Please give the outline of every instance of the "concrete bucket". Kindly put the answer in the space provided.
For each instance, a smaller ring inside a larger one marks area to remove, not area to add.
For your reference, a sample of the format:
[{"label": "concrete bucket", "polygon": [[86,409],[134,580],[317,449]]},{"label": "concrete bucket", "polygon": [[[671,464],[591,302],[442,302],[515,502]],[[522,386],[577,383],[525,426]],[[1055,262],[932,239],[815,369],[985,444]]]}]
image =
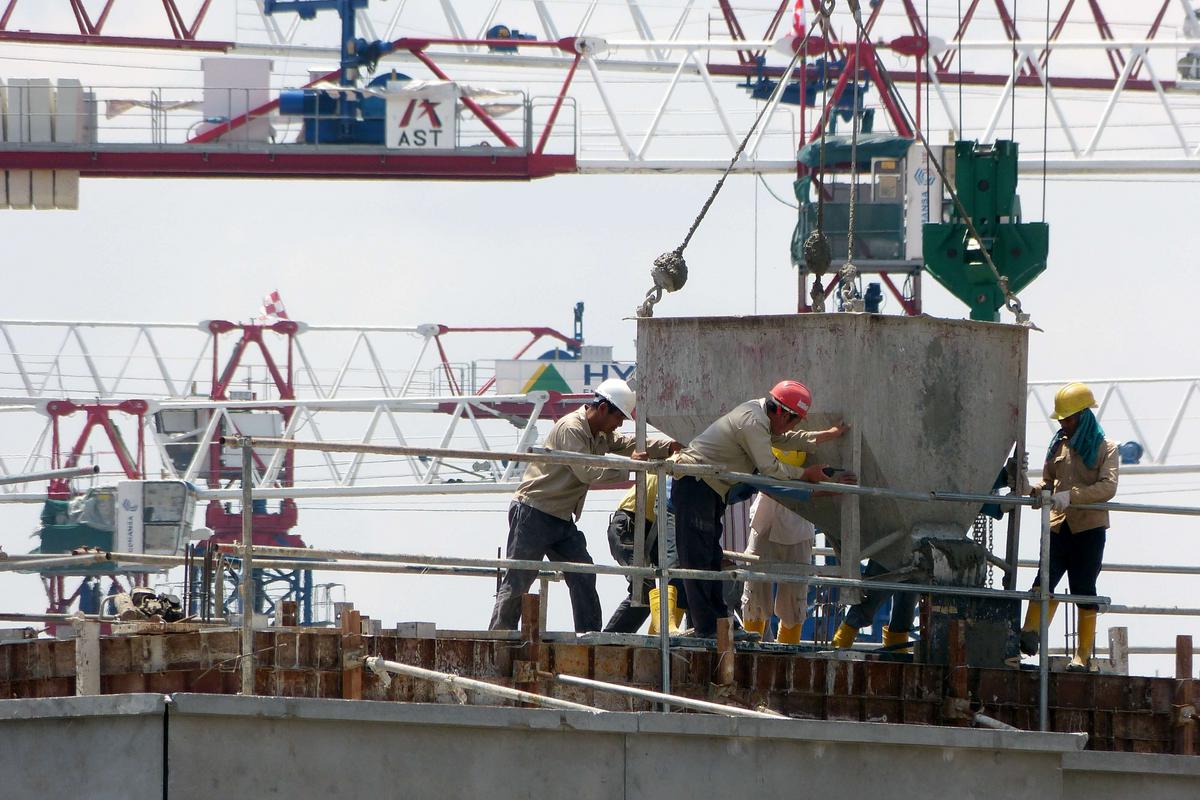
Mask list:
[{"label": "concrete bucket", "polygon": [[[809,463],[826,463],[858,471],[862,485],[904,490],[988,493],[1023,430],[1028,341],[1025,327],[968,321],[856,314],[802,314],[782,316],[690,318],[643,318],[638,321],[638,410],[651,425],[685,444],[723,413],[745,400],[763,397],[777,380],[790,377],[806,383],[814,394],[814,408],[802,427],[822,430],[842,418],[853,426],[844,438],[816,447]],[[974,505],[863,497],[854,502],[841,498],[818,498],[791,506],[840,543],[846,537],[846,558],[880,545],[874,556],[887,569],[897,569],[910,561],[913,536],[964,536],[980,509]]]}]

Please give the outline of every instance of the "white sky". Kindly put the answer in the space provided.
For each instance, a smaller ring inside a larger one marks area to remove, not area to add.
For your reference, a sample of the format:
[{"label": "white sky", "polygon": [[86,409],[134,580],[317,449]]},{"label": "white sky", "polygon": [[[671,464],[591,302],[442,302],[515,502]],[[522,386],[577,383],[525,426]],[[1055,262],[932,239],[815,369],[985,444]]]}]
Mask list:
[{"label": "white sky", "polygon": [[[0,254],[7,279],[0,309],[2,318],[196,321],[210,318],[246,319],[266,291],[279,289],[292,316],[312,323],[550,325],[570,333],[570,306],[583,299],[588,343],[614,345],[617,358],[633,358],[634,324],[628,319],[649,284],[647,271],[654,256],[677,245],[713,184],[713,176],[588,176],[520,183],[168,180],[84,180],[78,212],[3,212],[0,216]],[[1049,183],[1043,210],[1040,180],[1025,178],[1020,189],[1026,219],[1051,223],[1050,267],[1021,297],[1044,333],[1031,335],[1030,378],[1047,379],[1196,375],[1195,254],[1189,244],[1196,185],[1189,181],[1060,180]],[[658,315],[788,313],[795,308],[795,276],[787,251],[796,213],[775,200],[750,176],[731,177],[687,251],[691,277],[685,289],[659,303]],[[505,542],[504,498],[302,503],[299,531],[312,546],[489,556]],[[346,583],[357,608],[389,625],[398,620],[435,620],[444,628],[484,628],[492,605],[490,580],[342,575],[325,578]],[[94,84],[200,86],[195,57],[0,46],[0,77],[76,76]],[[1191,519],[1114,516],[1106,557],[1109,562],[1200,564]],[[1127,605],[1196,605],[1195,578],[1146,578],[1108,573],[1100,577],[1100,591]],[[1123,480],[1119,500],[1200,506],[1200,482],[1192,475]],[[1194,619],[1101,617],[1101,641],[1106,624],[1128,624],[1131,644],[1173,645],[1175,633],[1200,634]],[[37,515],[36,506],[0,506],[0,544],[9,552],[26,552]],[[597,561],[609,561],[603,528],[618,495],[594,492],[581,525]],[[39,611],[44,604],[36,577],[6,575],[0,582],[0,608]],[[1150,147],[1169,139],[1143,105],[1134,107],[1113,136]],[[1145,426],[1153,444],[1161,438],[1182,397],[1147,393]],[[1028,136],[1027,152],[1041,147],[1041,95],[1019,104],[1018,136]],[[1181,427],[1173,461],[1200,462],[1200,429],[1193,409]],[[937,316],[963,317],[966,310],[931,280],[925,281],[925,310]],[[506,358],[514,343],[464,342],[461,358]],[[565,588],[552,589],[550,628],[567,629],[570,618]],[[3,455],[27,451],[35,432],[7,427]],[[726,87],[721,95],[746,125],[754,108],[739,89]],[[599,579],[606,615],[624,593],[623,579]],[[967,93],[966,116],[981,128],[991,106]],[[1170,658],[1134,658],[1135,671],[1172,670]],[[508,25],[537,30],[523,4],[513,3]],[[1029,450],[1037,462],[1049,430],[1031,427]],[[765,179],[776,194],[791,198],[790,181],[783,175]],[[1115,417],[1106,425],[1113,439],[1132,438],[1127,425]],[[626,86],[628,102],[653,105],[654,94]],[[577,89],[584,110],[597,108],[589,84]],[[484,76],[497,83],[523,80],[510,70]],[[136,71],[69,62],[144,64]],[[299,60],[285,65],[292,81],[310,62]],[[672,20],[680,3],[649,7]],[[231,12],[217,4],[213,17],[228,25]],[[155,33],[162,21],[147,11],[146,30]],[[394,7],[383,3],[374,16],[385,23]],[[1023,554],[1033,558],[1037,548],[1027,533]],[[631,37],[615,21],[602,31]],[[941,1],[943,29],[954,6]],[[431,422],[417,421],[414,430],[429,435]],[[12,375],[4,375],[4,394],[12,394]],[[1095,108],[1094,95],[1077,104]]]}]

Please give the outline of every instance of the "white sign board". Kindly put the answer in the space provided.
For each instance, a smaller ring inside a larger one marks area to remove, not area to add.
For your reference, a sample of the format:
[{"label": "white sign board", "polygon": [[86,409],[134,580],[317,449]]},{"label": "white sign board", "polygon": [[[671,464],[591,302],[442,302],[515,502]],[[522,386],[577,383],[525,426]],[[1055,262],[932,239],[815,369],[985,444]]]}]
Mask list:
[{"label": "white sign board", "polygon": [[142,553],[144,548],[143,484],[139,481],[118,482],[115,521],[115,544],[121,551],[129,553]]},{"label": "white sign board", "polygon": [[496,365],[496,393],[501,394],[522,394],[538,390],[553,391],[565,394],[591,394],[602,381],[617,378],[629,381],[634,377],[636,366],[633,362],[565,360],[526,360],[497,360]]},{"label": "white sign board", "polygon": [[411,150],[438,149],[451,149],[455,147],[457,115],[458,87],[452,83],[440,83],[412,89],[399,89],[391,92],[387,95],[385,144],[388,148]]},{"label": "white sign board", "polygon": [[907,181],[905,248],[905,258],[913,260],[923,260],[922,225],[927,222],[941,223],[943,186],[924,149],[919,142],[914,142],[910,148],[906,160]]}]

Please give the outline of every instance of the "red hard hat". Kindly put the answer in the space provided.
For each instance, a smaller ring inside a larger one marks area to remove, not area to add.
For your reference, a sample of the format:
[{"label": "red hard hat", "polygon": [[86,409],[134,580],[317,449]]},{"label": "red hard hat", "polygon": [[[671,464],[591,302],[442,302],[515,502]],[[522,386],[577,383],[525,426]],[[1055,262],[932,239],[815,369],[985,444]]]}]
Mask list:
[{"label": "red hard hat", "polygon": [[810,390],[800,382],[792,380],[783,380],[775,385],[770,392],[770,396],[778,403],[787,410],[802,417],[806,416],[812,403],[812,395]]}]

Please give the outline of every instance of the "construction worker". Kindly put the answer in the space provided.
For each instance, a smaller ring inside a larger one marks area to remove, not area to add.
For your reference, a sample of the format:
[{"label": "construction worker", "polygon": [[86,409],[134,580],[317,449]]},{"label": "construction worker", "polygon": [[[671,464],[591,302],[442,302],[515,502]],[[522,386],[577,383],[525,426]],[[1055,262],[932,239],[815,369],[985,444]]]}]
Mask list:
[{"label": "construction worker", "polygon": [[[885,648],[911,653],[911,647],[901,646],[908,643],[919,597],[915,592],[876,590],[865,590],[861,602],[850,607],[834,635],[833,644],[836,649],[847,649],[852,646],[861,628],[872,625],[877,610],[890,596],[891,606],[889,620],[882,630],[882,643]],[[887,573],[888,569],[873,559],[868,559],[864,578],[877,578]]]},{"label": "construction worker", "polygon": [[[576,526],[590,485],[625,481],[629,470],[600,468],[575,464],[529,463],[509,508],[509,530],[506,555],[509,559],[541,561],[545,556],[557,561],[593,563],[583,534]],[[665,458],[681,449],[678,443],[663,439],[649,441],[646,452],[635,452],[635,438],[615,432],[625,420],[633,418],[636,396],[625,381],[611,378],[598,385],[592,402],[557,420],[543,444],[550,450],[594,455],[619,454],[638,459]],[[497,594],[489,629],[515,630],[520,618],[521,598],[538,575],[531,570],[507,570]],[[566,573],[565,579],[571,599],[576,632],[600,631],[601,611],[594,574]]]},{"label": "construction worker", "polygon": [[[1091,409],[1097,407],[1093,393],[1086,384],[1075,382],[1061,388],[1055,396],[1055,412],[1050,417],[1059,421],[1060,429],[1052,439],[1046,455],[1042,480],[1030,487],[1030,497],[1040,497],[1044,488],[1050,490],[1052,507],[1049,564],[1049,585],[1052,592],[1065,572],[1068,577],[1070,593],[1081,595],[1097,595],[1096,581],[1101,569],[1109,518],[1108,511],[1075,509],[1075,505],[1108,502],[1117,492],[1119,464],[1117,444],[1107,438]],[[1079,603],[1076,653],[1067,668],[1071,671],[1087,671],[1092,654],[1098,605]],[[1029,604],[1020,639],[1021,652],[1036,656],[1040,643],[1041,604],[1034,599]],[[1051,620],[1059,603],[1053,600],[1048,610]],[[1041,586],[1041,570],[1032,585],[1035,591]]]},{"label": "construction worker", "polygon": [[[818,482],[826,480],[825,465],[795,467],[780,462],[771,450],[795,451],[816,442],[814,432],[792,431],[807,414],[812,403],[812,394],[802,383],[785,379],[774,386],[767,397],[742,403],[710,425],[675,457],[680,464],[716,464],[729,471],[759,474],[779,479]],[[719,571],[722,561],[722,518],[731,484],[714,477],[697,478],[686,476],[672,481],[671,504],[675,512],[676,542],[681,568]],[[720,581],[685,579],[684,584],[689,615],[697,637],[715,638],[718,618],[729,616]],[[857,482],[853,473],[843,473],[841,480],[848,483]],[[754,638],[754,634],[739,629],[736,635],[739,639]],[[840,424],[833,429],[840,432],[846,428]]]},{"label": "construction worker", "polygon": [[[761,491],[753,500],[750,512],[750,537],[746,553],[759,561],[811,565],[815,529],[813,524]],[[768,621],[773,614],[780,619],[776,642],[783,644],[798,644],[807,612],[808,582],[794,582],[746,581],[741,601],[743,623],[746,630],[765,636]],[[802,467],[807,455],[799,451],[788,452],[772,448],[779,461],[789,466]],[[815,441],[841,436],[846,427],[842,426],[812,434]]]},{"label": "construction worker", "polygon": [[[660,608],[660,592],[652,578],[636,579],[629,577],[629,593],[614,612],[604,629],[605,633],[636,633],[649,616],[649,632],[652,636],[659,632]],[[634,563],[636,512],[636,487],[631,487],[610,519],[608,530],[610,551],[618,564],[626,566]],[[664,526],[658,525],[656,504],[658,489],[658,475],[649,472],[646,477],[646,493],[644,549],[647,562],[655,566],[659,565],[657,537]],[[669,629],[673,634],[681,623],[686,604],[681,608],[678,603],[682,590],[682,581],[674,578],[668,586],[668,599]],[[669,566],[676,562],[674,542],[672,537],[667,540],[667,557]],[[633,606],[635,584],[639,589],[643,605]]]}]

